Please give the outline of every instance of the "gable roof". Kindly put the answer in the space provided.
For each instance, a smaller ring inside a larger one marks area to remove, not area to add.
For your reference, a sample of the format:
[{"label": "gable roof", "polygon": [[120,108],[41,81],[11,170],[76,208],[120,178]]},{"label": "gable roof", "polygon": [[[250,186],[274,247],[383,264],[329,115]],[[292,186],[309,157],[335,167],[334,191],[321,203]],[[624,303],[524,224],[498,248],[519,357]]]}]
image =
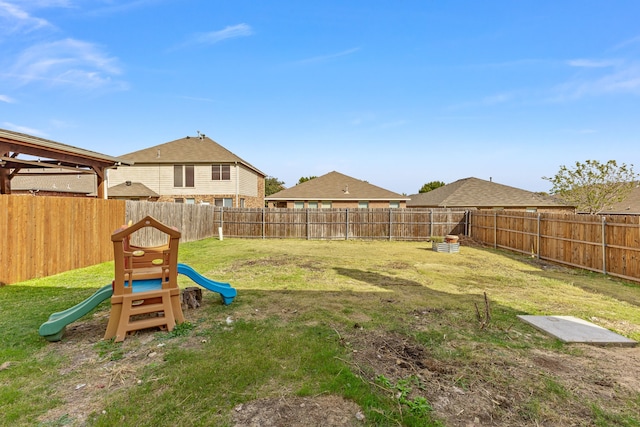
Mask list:
[{"label": "gable roof", "polygon": [[367,182],[333,171],[324,175],[299,184],[266,197],[265,200],[374,200],[408,200],[409,198],[394,192],[378,187]]},{"label": "gable roof", "polygon": [[119,157],[134,162],[138,165],[143,164],[157,164],[202,163],[241,163],[250,169],[263,176],[267,176],[258,169],[208,137],[202,135],[194,137],[189,136],[162,144],[126,154]]},{"label": "gable roof", "polygon": [[143,184],[138,182],[132,182],[128,181],[108,188],[108,197],[112,198],[113,197],[159,197],[159,195],[149,188]]},{"label": "gable roof", "polygon": [[458,207],[462,208],[479,207],[501,207],[505,208],[516,207],[573,207],[552,197],[504,185],[472,177],[459,180],[425,193],[410,195],[411,200],[407,203],[407,207]]}]

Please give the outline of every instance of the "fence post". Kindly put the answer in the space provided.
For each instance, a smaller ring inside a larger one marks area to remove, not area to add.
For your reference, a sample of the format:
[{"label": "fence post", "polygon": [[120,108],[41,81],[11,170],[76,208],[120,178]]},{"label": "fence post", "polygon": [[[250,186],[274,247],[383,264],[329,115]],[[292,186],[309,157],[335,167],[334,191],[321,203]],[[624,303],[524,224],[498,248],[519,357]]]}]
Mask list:
[{"label": "fence post", "polygon": [[429,237],[433,237],[433,209],[429,209]]},{"label": "fence post", "polygon": [[601,231],[602,245],[602,252],[603,274],[607,275],[606,260],[606,217],[602,216],[602,227]]},{"label": "fence post", "polygon": [[310,235],[309,218],[309,208],[307,208],[306,211],[306,237],[308,241],[310,239]]},{"label": "fence post", "polygon": [[261,231],[262,239],[265,239],[265,209],[263,206],[262,211],[262,218]]},{"label": "fence post", "polygon": [[389,208],[389,240],[392,240],[392,208]]},{"label": "fence post", "polygon": [[540,249],[541,235],[541,215],[542,214],[538,213],[537,218],[537,240],[536,244],[537,246],[536,251],[537,255],[537,259],[540,259],[540,253],[541,247]]},{"label": "fence post", "polygon": [[467,209],[465,212],[465,222],[464,235],[468,237],[469,237],[469,213],[470,213]]},{"label": "fence post", "polygon": [[497,248],[497,211],[494,211],[494,249]]},{"label": "fence post", "polygon": [[349,232],[349,208],[345,208],[346,217],[345,218],[346,225],[345,234],[345,240],[348,240]]}]

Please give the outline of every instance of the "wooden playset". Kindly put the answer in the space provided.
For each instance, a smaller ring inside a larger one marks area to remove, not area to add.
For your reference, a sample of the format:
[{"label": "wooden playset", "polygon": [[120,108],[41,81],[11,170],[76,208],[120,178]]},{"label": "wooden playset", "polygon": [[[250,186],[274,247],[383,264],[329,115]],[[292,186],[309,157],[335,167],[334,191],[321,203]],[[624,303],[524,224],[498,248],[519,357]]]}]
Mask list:
[{"label": "wooden playset", "polygon": [[[177,229],[167,226],[150,216],[148,216],[136,223],[121,227],[111,235],[114,249],[115,273],[112,285],[113,291],[111,298],[111,312],[104,339],[115,338],[116,342],[123,341],[128,333],[147,328],[158,327],[170,331],[178,324],[184,321],[180,298],[180,290],[177,283],[178,269],[178,247],[181,234]],[[144,247],[131,244],[131,234],[146,227],[152,227],[169,236],[166,245],[152,247]]]},{"label": "wooden playset", "polygon": [[[102,287],[87,299],[66,310],[51,314],[48,320],[39,327],[39,334],[50,341],[60,341],[67,325],[91,312],[104,300],[111,298],[111,312],[104,338],[122,342],[128,333],[143,329],[156,327],[170,331],[178,324],[184,322],[181,301],[181,292],[177,282],[178,273],[184,275],[203,288],[220,294],[224,305],[231,304],[238,293],[229,283],[218,282],[205,277],[186,264],[178,263],[178,247],[181,234],[176,228],[166,226],[151,216],[147,216],[135,224],[125,225],[114,231],[111,237],[114,249],[115,273],[112,283]],[[145,247],[132,244],[132,234],[139,231],[144,234],[168,236],[166,244],[153,247]],[[196,288],[187,288],[186,306],[198,307],[202,301],[201,292],[195,292]]]}]

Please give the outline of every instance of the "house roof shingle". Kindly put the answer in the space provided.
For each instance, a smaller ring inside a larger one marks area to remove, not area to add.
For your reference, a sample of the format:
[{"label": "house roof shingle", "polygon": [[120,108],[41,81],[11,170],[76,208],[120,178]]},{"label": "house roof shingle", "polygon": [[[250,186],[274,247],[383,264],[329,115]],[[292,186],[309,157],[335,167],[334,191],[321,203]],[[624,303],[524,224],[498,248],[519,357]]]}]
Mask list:
[{"label": "house roof shingle", "polygon": [[267,176],[258,169],[230,151],[208,137],[204,136],[198,137],[188,136],[186,137],[123,155],[119,158],[135,162],[135,164],[165,164],[188,163],[209,163],[213,162],[224,163],[238,163],[242,164],[263,176]]},{"label": "house roof shingle", "polygon": [[462,208],[481,207],[572,207],[569,205],[551,197],[505,185],[472,177],[459,180],[425,193],[410,195],[411,200],[407,203],[407,207],[458,207]]},{"label": "house roof shingle", "polygon": [[350,177],[335,171],[326,174],[265,197],[266,200],[367,200],[408,200],[408,197],[399,194],[373,185],[365,181]]},{"label": "house roof shingle", "polygon": [[149,188],[143,184],[138,182],[132,182],[128,181],[108,188],[108,197],[124,197],[128,198],[137,197],[150,198],[159,197],[159,195]]},{"label": "house roof shingle", "polygon": [[613,213],[620,214],[640,214],[640,183],[633,188],[629,194],[623,201],[616,203],[602,211],[602,214],[609,214]]}]

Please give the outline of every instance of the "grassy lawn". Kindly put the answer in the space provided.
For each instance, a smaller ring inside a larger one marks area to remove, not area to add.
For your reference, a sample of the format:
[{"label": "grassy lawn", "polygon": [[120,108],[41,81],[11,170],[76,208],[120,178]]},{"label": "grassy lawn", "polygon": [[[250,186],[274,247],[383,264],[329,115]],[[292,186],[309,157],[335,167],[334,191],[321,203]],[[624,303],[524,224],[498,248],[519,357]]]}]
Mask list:
[{"label": "grassy lawn", "polygon": [[[435,253],[425,242],[394,242],[209,239],[180,246],[180,260],[211,279],[232,283],[239,295],[230,306],[222,306],[219,295],[205,290],[202,307],[185,311],[186,322],[170,332],[142,330],[119,344],[102,340],[110,312],[107,300],[93,312],[68,326],[62,341],[51,344],[38,335],[38,327],[53,313],[75,305],[112,280],[112,262],[49,277],[0,287],[0,424],[9,426],[150,425],[184,426],[283,425],[406,426],[529,425],[640,426],[640,349],[564,344],[517,320],[518,313],[578,316],[640,342],[640,285],[592,273],[558,267],[514,254],[464,245],[458,254]],[[187,277],[180,277],[181,287],[195,286]]]}]

